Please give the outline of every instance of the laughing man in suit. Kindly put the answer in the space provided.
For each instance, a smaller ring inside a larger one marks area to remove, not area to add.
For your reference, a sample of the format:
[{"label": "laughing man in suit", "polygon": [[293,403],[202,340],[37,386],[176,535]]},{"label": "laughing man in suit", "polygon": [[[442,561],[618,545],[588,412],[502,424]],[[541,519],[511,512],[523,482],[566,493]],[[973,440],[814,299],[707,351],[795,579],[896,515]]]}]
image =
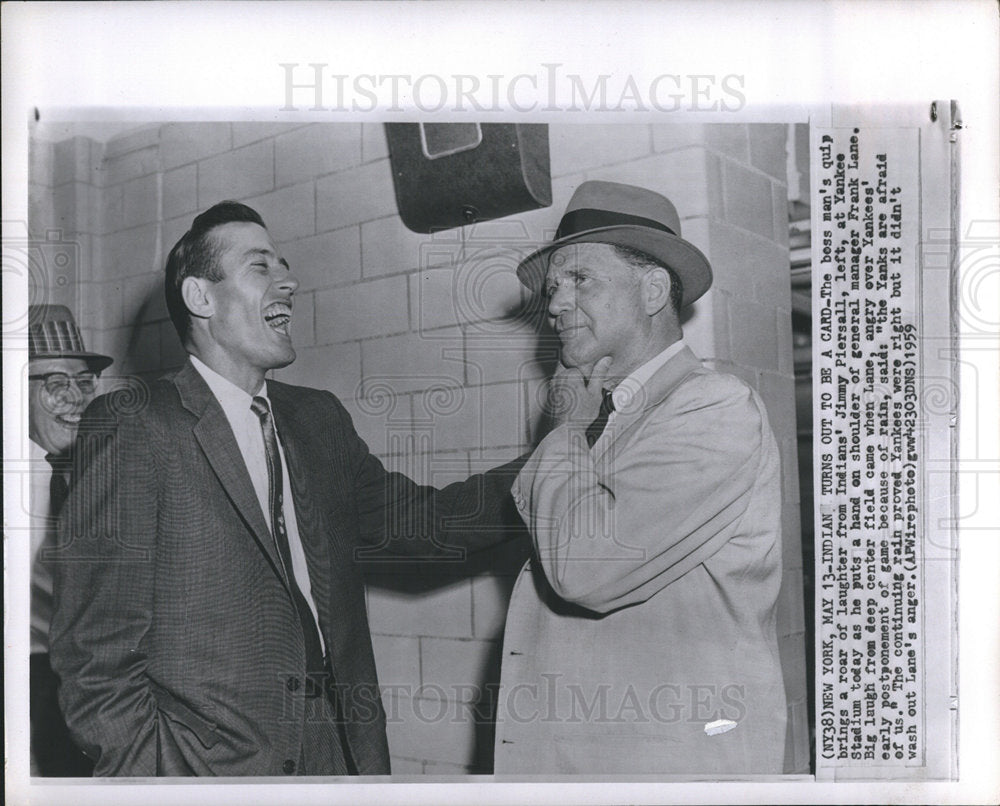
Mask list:
[{"label": "laughing man in suit", "polygon": [[680,236],[679,216],[668,199],[642,188],[607,182],[585,182],[576,190],[553,243],[523,261],[517,273],[525,284],[544,295],[549,319],[561,342],[562,382],[563,421],[542,440],[516,480],[513,497],[534,541],[535,555],[515,582],[505,630],[495,768],[497,774],[737,774],[782,772],[785,734],[785,698],[774,622],[781,570],[779,461],[775,442],[760,397],[739,379],[703,367],[681,338],[680,311],[708,290],[713,275],[703,254]]},{"label": "laughing man in suit", "polygon": [[[76,477],[61,530],[51,659],[62,680],[61,698],[70,729],[101,775],[290,775],[389,774],[388,752],[358,558],[365,551],[389,555],[454,556],[453,541],[467,549],[494,542],[517,464],[440,490],[417,486],[403,476],[387,472],[358,436],[342,403],[326,392],[265,380],[265,373],[295,360],[289,329],[297,283],[256,211],[235,202],[222,202],[197,217],[169,255],[164,286],[171,316],[190,358],[175,376],[154,382],[144,406],[105,395],[90,406],[81,426],[80,448],[90,462]],[[463,531],[445,526],[464,516]]]}]

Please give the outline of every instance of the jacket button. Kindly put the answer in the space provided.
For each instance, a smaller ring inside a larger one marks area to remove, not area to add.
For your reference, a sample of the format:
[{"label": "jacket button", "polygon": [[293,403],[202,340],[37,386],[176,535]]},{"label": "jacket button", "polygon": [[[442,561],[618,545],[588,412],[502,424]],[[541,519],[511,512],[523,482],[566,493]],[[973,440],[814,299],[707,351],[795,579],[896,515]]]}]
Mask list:
[{"label": "jacket button", "polygon": [[296,769],[296,762],[290,759],[288,759],[283,762],[282,768],[284,773],[289,774],[293,774]]},{"label": "jacket button", "polygon": [[289,676],[286,681],[286,687],[289,691],[293,692],[298,690],[301,684],[299,679],[295,676]]}]

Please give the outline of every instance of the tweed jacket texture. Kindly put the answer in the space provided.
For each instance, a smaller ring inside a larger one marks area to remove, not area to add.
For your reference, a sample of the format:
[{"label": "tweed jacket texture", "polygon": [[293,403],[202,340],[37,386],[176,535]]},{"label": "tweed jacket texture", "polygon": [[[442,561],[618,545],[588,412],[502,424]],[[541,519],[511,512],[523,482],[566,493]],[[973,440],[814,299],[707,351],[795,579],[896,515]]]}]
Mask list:
[{"label": "tweed jacket texture", "polygon": [[[96,762],[96,775],[285,775],[299,770],[302,747],[329,763],[313,763],[310,774],[335,774],[344,770],[332,761],[342,743],[360,774],[389,774],[385,725],[366,611],[362,569],[385,558],[404,557],[444,562],[499,540],[502,509],[519,462],[437,491],[386,470],[357,434],[343,405],[330,393],[268,381],[268,393],[286,457],[297,519],[321,630],[329,654],[337,696],[335,709],[326,698],[305,698],[305,653],[301,625],[268,527],[224,411],[189,361],[176,376],[153,382],[147,400],[107,395],[95,401],[84,415],[78,442],[81,458],[61,525],[51,649],[53,666],[61,678],[61,702],[73,737]],[[337,718],[344,723],[344,742],[337,741]]]}]

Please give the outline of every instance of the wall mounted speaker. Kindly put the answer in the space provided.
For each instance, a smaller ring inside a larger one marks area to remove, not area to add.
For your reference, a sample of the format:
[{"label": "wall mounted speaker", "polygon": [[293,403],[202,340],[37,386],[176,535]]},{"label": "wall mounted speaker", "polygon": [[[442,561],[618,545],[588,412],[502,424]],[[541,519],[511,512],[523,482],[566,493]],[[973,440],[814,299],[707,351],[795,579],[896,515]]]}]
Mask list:
[{"label": "wall mounted speaker", "polygon": [[385,127],[389,148],[398,210],[403,223],[412,231],[426,233],[494,219],[551,205],[552,199],[547,124],[414,123],[386,123]]}]

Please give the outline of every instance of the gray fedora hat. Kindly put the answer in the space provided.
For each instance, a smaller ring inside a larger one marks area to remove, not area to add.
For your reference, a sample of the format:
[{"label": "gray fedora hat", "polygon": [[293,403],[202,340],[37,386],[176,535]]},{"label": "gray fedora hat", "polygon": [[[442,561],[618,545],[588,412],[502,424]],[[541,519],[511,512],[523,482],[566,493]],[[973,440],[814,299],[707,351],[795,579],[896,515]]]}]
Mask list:
[{"label": "gray fedora hat", "polygon": [[561,220],[555,240],[522,261],[517,270],[517,276],[524,285],[536,292],[542,288],[551,252],[568,244],[585,243],[599,243],[631,247],[661,261],[677,274],[683,287],[682,307],[691,304],[708,290],[712,281],[712,272],[708,261],[701,251],[681,237],[680,221],[674,205],[666,197],[647,189],[631,185],[604,181],[586,181],[576,189]]},{"label": "gray fedora hat", "polygon": [[85,350],[81,334],[70,309],[63,305],[38,304],[29,306],[29,360],[55,358],[77,358],[85,360],[93,371],[100,372],[114,362],[111,357]]}]

